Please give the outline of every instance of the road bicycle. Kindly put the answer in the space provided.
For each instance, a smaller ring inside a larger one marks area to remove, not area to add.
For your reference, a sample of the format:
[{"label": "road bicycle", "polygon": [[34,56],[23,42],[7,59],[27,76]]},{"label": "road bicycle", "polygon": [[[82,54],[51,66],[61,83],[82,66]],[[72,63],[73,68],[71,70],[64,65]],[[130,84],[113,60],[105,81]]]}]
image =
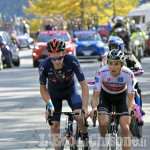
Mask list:
[{"label": "road bicycle", "polygon": [[106,150],[116,150],[121,149],[121,146],[119,142],[117,137],[119,136],[117,134],[119,122],[119,117],[122,115],[126,115],[124,114],[128,115],[128,113],[116,113],[116,107],[113,103],[111,106],[111,111],[110,113],[104,112],[98,112],[97,114],[97,110],[94,111],[93,120],[93,126],[95,127],[96,125],[97,115],[109,115],[108,131],[107,137],[104,139],[106,140],[105,145],[104,145]]},{"label": "road bicycle", "polygon": [[[67,141],[69,144],[69,149],[72,150],[84,150],[85,144],[86,144],[88,143],[84,143],[83,140],[83,138],[78,126],[77,124],[76,126],[75,135],[73,131],[73,126],[74,116],[76,115],[80,115],[79,113],[75,112],[54,112],[54,114],[63,114],[67,116],[66,121],[65,131],[64,132],[62,137],[61,138],[61,143],[59,149],[59,150],[63,150],[66,149],[67,145]],[[84,110],[81,110],[81,114],[83,118],[83,122],[86,127],[88,127],[89,126],[87,121],[84,115],[85,115],[85,114]],[[53,124],[51,120],[51,116],[49,115],[50,113],[50,109],[48,109],[48,119],[49,125],[53,125]],[[82,147],[80,144],[79,146],[79,141],[82,142]]]}]

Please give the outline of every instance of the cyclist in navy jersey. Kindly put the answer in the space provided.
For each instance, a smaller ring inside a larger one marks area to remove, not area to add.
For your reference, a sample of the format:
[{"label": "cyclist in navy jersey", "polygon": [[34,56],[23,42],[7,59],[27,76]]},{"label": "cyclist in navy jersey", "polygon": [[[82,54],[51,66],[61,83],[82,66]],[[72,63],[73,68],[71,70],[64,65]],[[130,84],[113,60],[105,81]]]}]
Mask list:
[{"label": "cyclist in navy jersey", "polygon": [[[91,101],[92,107],[91,118],[93,118],[93,114],[94,110],[97,110],[101,112],[106,112],[110,113],[111,111],[111,104],[115,104],[116,106],[116,112],[118,113],[122,113],[122,114],[119,120],[120,125],[121,129],[121,133],[123,138],[123,144],[124,144],[125,140],[128,144],[129,145],[123,145],[123,150],[130,150],[130,134],[129,129],[130,119],[132,119],[128,116],[128,112],[130,114],[132,109],[134,109],[135,102],[134,99],[134,75],[132,71],[128,68],[124,66],[125,55],[123,51],[118,51],[118,49],[114,49],[109,52],[107,56],[107,60],[108,66],[104,66],[98,70],[96,79],[93,91],[92,99]],[[109,116],[107,115],[100,115],[98,116],[99,126],[99,131],[101,135],[101,137],[105,137],[105,136],[107,132],[107,128],[109,120]],[[102,146],[103,140],[102,142],[103,138],[100,139],[102,139],[100,143],[101,149],[104,149],[103,144]],[[126,98],[128,95],[128,104]]]},{"label": "cyclist in navy jersey", "polygon": [[[51,132],[53,145],[55,149],[56,150],[59,148],[58,145],[54,145],[54,143],[58,143],[56,141],[60,139],[60,115],[53,114],[54,110],[56,112],[61,112],[62,108],[62,101],[66,99],[73,112],[80,112],[82,108],[83,109],[85,110],[85,114],[87,118],[88,116],[88,107],[89,93],[88,86],[83,73],[80,67],[80,65],[76,57],[72,55],[69,54],[65,54],[65,43],[60,39],[51,39],[47,44],[47,49],[49,57],[48,57],[41,62],[39,66],[39,72],[40,78],[39,76],[40,84],[40,92],[42,97],[46,104],[46,106],[50,108],[52,112],[51,114],[52,116],[51,120],[53,121],[53,125],[51,127]],[[75,116],[75,118],[78,124],[83,136],[83,140],[87,141],[88,143],[88,131],[87,127],[84,126],[82,117],[80,116]],[[81,87],[82,93],[82,99],[77,90],[74,74],[75,74]],[[88,144],[83,148],[88,150],[89,149],[89,145]],[[48,87],[46,87],[47,83],[48,81]],[[46,113],[47,115],[47,111],[46,109]]]}]

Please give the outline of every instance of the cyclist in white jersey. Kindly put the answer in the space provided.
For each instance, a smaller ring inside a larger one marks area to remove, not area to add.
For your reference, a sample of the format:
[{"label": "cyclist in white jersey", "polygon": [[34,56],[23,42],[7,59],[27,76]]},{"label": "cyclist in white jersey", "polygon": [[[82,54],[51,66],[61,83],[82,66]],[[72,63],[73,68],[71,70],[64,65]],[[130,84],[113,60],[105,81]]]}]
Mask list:
[{"label": "cyclist in white jersey", "polygon": [[[134,109],[135,102],[134,99],[134,75],[132,71],[128,68],[124,66],[125,54],[121,51],[114,49],[115,50],[111,50],[108,54],[107,59],[108,66],[105,66],[101,68],[97,71],[97,75],[94,87],[93,92],[91,103],[92,107],[91,116],[92,119],[94,110],[97,110],[101,112],[110,112],[111,110],[111,104],[115,104],[117,113],[122,113],[121,118],[120,116],[119,122],[121,129],[123,140],[125,139],[128,143],[127,148],[123,143],[123,150],[130,150],[130,136],[129,131],[130,133],[129,126],[131,118],[128,114],[129,113],[130,114],[132,109]],[[99,126],[99,130],[101,137],[105,137],[105,136],[107,132],[107,127],[109,120],[109,116],[107,115],[98,115]],[[126,98],[128,95],[128,104]],[[98,101],[99,98],[99,103]]]}]

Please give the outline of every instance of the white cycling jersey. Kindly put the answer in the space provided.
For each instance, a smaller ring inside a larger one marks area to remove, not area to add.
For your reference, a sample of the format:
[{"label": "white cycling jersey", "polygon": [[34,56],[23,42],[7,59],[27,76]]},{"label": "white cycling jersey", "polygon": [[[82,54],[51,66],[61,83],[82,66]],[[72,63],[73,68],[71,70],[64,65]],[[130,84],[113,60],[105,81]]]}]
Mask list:
[{"label": "white cycling jersey", "polygon": [[110,72],[108,66],[105,66],[101,68],[97,71],[97,75],[95,80],[94,91],[98,91],[100,92],[102,87],[106,92],[107,92],[111,94],[117,94],[122,92],[126,90],[127,88],[127,92],[130,93],[134,93],[134,75],[132,71],[128,68],[125,66],[122,67],[121,70],[120,74],[116,77],[113,77]]}]

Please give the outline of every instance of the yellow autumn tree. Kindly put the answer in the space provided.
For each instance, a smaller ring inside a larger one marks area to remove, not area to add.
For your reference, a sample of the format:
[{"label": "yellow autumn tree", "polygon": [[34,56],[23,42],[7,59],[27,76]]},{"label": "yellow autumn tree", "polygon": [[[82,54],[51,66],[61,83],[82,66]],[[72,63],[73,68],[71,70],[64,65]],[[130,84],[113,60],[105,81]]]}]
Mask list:
[{"label": "yellow autumn tree", "polygon": [[[56,14],[63,15],[64,19],[69,20],[73,19],[74,18],[79,18],[84,21],[85,25],[86,24],[88,19],[91,18],[97,18],[98,24],[102,24],[107,23],[111,15],[117,15],[126,16],[129,11],[135,8],[139,5],[140,0],[63,0],[36,0],[32,1],[30,0],[29,3],[29,8],[28,8],[24,6],[23,7],[24,10],[27,15],[30,14],[34,15],[39,19],[41,19],[46,16],[50,16],[50,14]],[[39,24],[35,25],[37,24],[33,23],[34,26],[39,26]],[[40,23],[38,20],[37,23]],[[36,22],[35,19],[34,22]],[[30,24],[31,26],[33,25],[31,24]],[[32,28],[35,29],[35,27]]]}]

